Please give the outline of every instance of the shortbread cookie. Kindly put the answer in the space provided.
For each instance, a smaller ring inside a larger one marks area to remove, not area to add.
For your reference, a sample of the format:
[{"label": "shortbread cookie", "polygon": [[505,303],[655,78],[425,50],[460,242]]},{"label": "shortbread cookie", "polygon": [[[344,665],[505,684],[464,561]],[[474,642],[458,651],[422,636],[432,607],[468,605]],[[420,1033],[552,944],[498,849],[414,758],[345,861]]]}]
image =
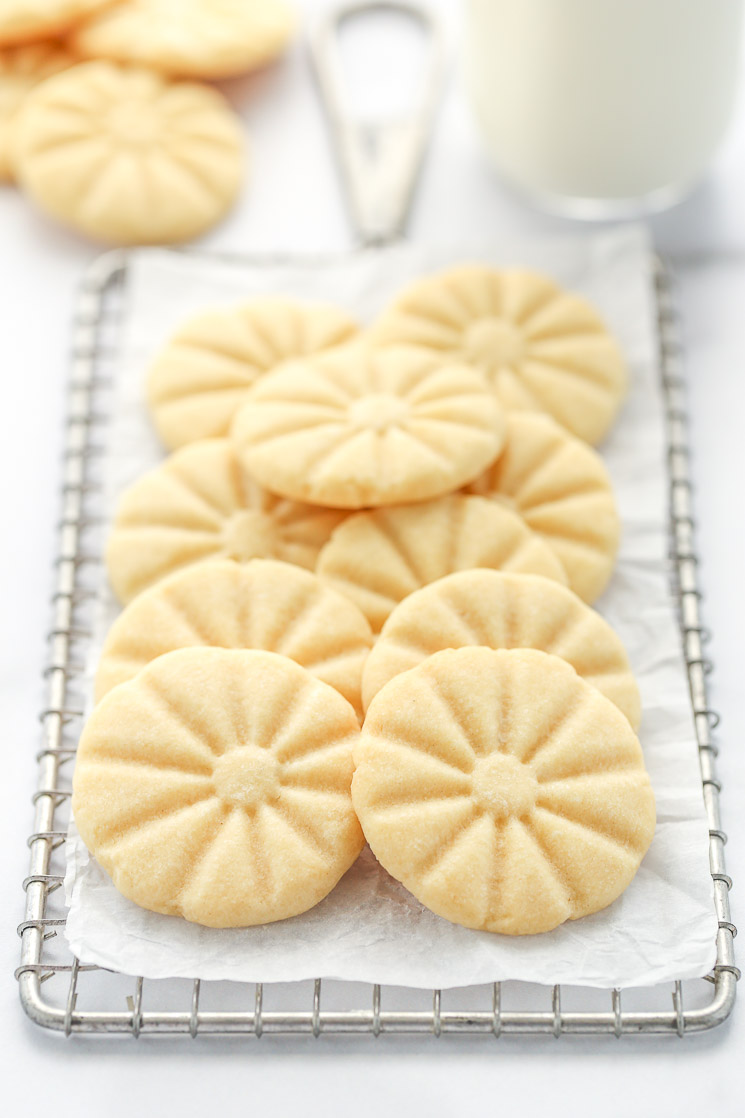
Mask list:
[{"label": "shortbread cookie", "polygon": [[338,527],[319,555],[317,574],[357,604],[377,634],[393,610],[409,594],[453,572],[475,568],[489,568],[536,573],[566,584],[566,574],[552,549],[527,527],[521,518],[493,501],[457,494],[434,501],[354,514]]},{"label": "shortbread cookie", "polygon": [[213,310],[189,319],[172,337],[154,361],[148,377],[147,392],[150,411],[159,436],[170,450],[199,439],[228,435],[232,419],[245,400],[247,389],[262,375],[293,359],[318,353],[348,341],[358,332],[358,326],[344,311],[326,303],[307,303],[276,297],[267,297],[232,307]]},{"label": "shortbread cookie", "polygon": [[250,391],[246,403],[234,420],[232,437],[244,465],[266,487],[285,496],[343,508],[398,504],[442,495],[473,479],[502,450],[505,416],[482,375],[463,366],[443,366],[424,352],[402,347],[378,351],[361,344],[353,344],[261,378]]},{"label": "shortbread cookie", "polygon": [[112,4],[115,0],[1,0],[0,5],[0,46],[45,39],[67,31],[82,19],[92,16]]},{"label": "shortbread cookie", "polygon": [[368,842],[381,864],[433,912],[457,924],[512,935],[540,933],[608,906],[630,884],[651,841],[655,826],[654,800],[638,739],[620,710],[561,659],[539,651],[463,648],[438,652],[416,668],[394,678],[376,696],[369,709],[355,757],[352,799]]},{"label": "shortbread cookie", "polygon": [[124,603],[158,580],[193,563],[206,559],[223,558],[243,562],[256,558],[274,558],[313,570],[320,550],[344,517],[341,512],[279,499],[266,492],[241,469],[228,440],[214,439],[191,444],[174,453],[166,461],[137,480],[121,497],[106,552],[107,567],[113,590]]},{"label": "shortbread cookie", "polygon": [[83,841],[122,894],[144,908],[212,927],[255,925],[283,919],[308,910],[326,896],[358,856],[364,841],[351,804],[352,750],[359,731],[353,708],[335,691],[289,659],[269,652],[198,648],[173,651],[148,664],[136,678],[113,689],[95,709],[86,726],[78,748],[73,787],[73,813]]},{"label": "shortbread cookie", "polygon": [[624,713],[635,730],[641,719],[640,695],[623,643],[609,624],[567,588],[540,575],[489,570],[467,570],[447,576],[406,597],[391,613],[367,662],[363,676],[363,700],[365,707],[391,678],[417,666],[429,656],[443,649],[482,646],[498,649],[532,648],[566,659],[580,676],[596,687]]},{"label": "shortbread cookie", "polygon": [[294,29],[294,18],[285,0],[126,0],[79,29],[74,36],[74,45],[83,55],[145,65],[170,74],[202,78],[221,78],[243,73],[272,60],[284,49]]},{"label": "shortbread cookie", "polygon": [[18,113],[30,91],[43,80],[74,65],[78,60],[62,42],[51,41],[27,44],[0,50],[0,182],[13,179],[12,158],[12,140],[14,124]]},{"label": "shortbread cookie", "polygon": [[139,595],[118,617],[109,632],[102,651],[95,682],[96,701],[115,686],[134,677],[152,659],[179,648],[209,646],[231,649],[258,649],[286,655],[341,693],[360,715],[362,673],[372,642],[372,632],[363,615],[351,601],[324,585],[316,576],[298,567],[277,561],[256,559],[244,565],[218,560],[199,563],[164,580]]},{"label": "shortbread cookie", "polygon": [[522,270],[497,271],[487,266],[462,266],[415,282],[400,295],[374,328],[376,338],[384,343],[421,345],[448,361],[469,363],[485,372],[504,406],[514,409],[546,412],[577,436],[592,443],[598,443],[611,425],[626,390],[626,369],[620,349],[591,305],[582,298],[564,291],[544,275]]},{"label": "shortbread cookie", "polygon": [[27,98],[14,129],[13,161],[18,181],[43,211],[96,240],[116,244],[171,243],[199,236],[223,217],[236,198],[243,178],[244,144],[241,122],[219,91],[199,84],[171,82],[148,70],[122,68],[106,62],[82,63],[41,83]]},{"label": "shortbread cookie", "polygon": [[589,604],[601,594],[611,577],[620,539],[620,523],[609,476],[600,456],[582,441],[573,437],[546,416],[512,412],[508,419],[507,437],[504,450],[497,462],[468,488],[469,492],[490,497],[519,513],[529,527],[553,548],[567,574],[570,588]]}]

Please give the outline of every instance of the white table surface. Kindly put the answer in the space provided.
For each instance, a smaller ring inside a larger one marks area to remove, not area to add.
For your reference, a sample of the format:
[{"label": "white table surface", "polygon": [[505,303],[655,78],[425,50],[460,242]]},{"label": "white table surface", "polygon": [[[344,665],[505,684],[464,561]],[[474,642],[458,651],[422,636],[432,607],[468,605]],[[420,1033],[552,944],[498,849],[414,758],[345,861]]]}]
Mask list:
[{"label": "white table surface", "polygon": [[[109,1117],[139,1113],[288,1113],[293,1106],[307,1115],[457,1114],[467,1107],[477,1115],[515,1105],[523,1115],[622,1115],[633,1107],[644,1115],[741,1114],[745,1049],[745,1018],[741,1005],[730,1022],[712,1034],[684,1039],[443,1041],[417,1040],[187,1041],[85,1040],[44,1034],[23,1017],[17,998],[18,941],[12,931],[24,912],[20,883],[27,867],[24,837],[30,830],[45,631],[48,621],[70,313],[75,283],[97,250],[41,218],[14,189],[0,188],[0,492],[5,513],[0,548],[0,678],[5,779],[0,784],[4,844],[0,846],[4,926],[0,975],[0,1096],[12,1113],[26,1106],[64,1118],[96,1111]],[[745,272],[721,272],[685,289],[692,431],[706,622],[714,631],[712,703],[724,716],[719,734],[729,869],[735,875],[734,917],[737,921],[745,822],[740,808],[745,782],[742,627],[745,616],[745,535],[740,480],[745,474],[745,361]],[[232,251],[342,249],[352,241],[304,49],[299,45],[283,64],[259,76],[233,84],[230,91],[250,131],[255,165],[250,188],[231,218],[203,243]],[[499,186],[485,162],[455,81],[449,84],[409,230],[417,238],[438,238],[446,222],[449,237],[471,229],[474,211],[492,231],[569,232],[576,227],[538,215]],[[658,247],[674,253],[745,250],[745,90],[735,124],[705,184],[689,200],[651,223]],[[378,40],[371,35],[364,48],[372,54]],[[458,5],[441,0],[451,19]],[[303,9],[317,9],[317,0],[304,0]]]}]

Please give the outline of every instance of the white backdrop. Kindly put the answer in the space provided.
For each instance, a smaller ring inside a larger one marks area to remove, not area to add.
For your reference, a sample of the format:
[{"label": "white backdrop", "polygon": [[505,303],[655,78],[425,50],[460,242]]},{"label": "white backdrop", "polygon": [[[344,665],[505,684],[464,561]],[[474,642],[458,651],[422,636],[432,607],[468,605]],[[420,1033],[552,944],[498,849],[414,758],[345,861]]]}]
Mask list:
[{"label": "white backdrop", "polygon": [[[356,1117],[426,1113],[436,1115],[519,1106],[523,1115],[623,1115],[643,1098],[643,1112],[692,1116],[713,1105],[721,1116],[739,1114],[745,1035],[743,1011],[717,1033],[686,1040],[440,1042],[385,1039],[368,1043],[333,1040],[291,1042],[70,1041],[42,1033],[23,1019],[12,974],[19,954],[13,928],[23,915],[20,881],[26,872],[25,835],[30,827],[44,644],[48,607],[70,312],[75,282],[96,250],[37,216],[12,189],[0,189],[0,375],[4,406],[0,423],[0,493],[4,513],[0,563],[0,679],[5,766],[0,791],[3,830],[15,841],[0,845],[0,876],[5,900],[0,975],[0,1096],[11,1108],[42,1103],[61,1118],[97,1109],[107,1118],[130,1113],[240,1111],[336,1115],[352,1108]],[[745,621],[745,521],[740,487],[745,465],[742,415],[745,411],[745,267],[699,271],[684,290],[705,620],[715,633],[712,654],[717,663],[712,700],[723,716],[720,737],[728,863],[735,876],[734,919],[744,875],[745,818],[740,809],[745,778],[741,627]],[[252,139],[254,166],[252,184],[231,219],[204,241],[210,247],[240,251],[338,249],[350,244],[350,233],[304,50],[300,44],[284,63],[263,75],[231,85]],[[494,237],[502,230],[534,234],[568,231],[569,224],[541,217],[503,191],[486,165],[454,81],[443,104],[410,229],[419,239],[437,235],[445,221],[451,238],[476,209]],[[651,223],[659,247],[669,251],[745,251],[745,94],[738,118],[707,182],[686,203]],[[365,76],[377,78],[376,37],[369,36],[363,58]],[[440,5],[457,24],[457,0],[442,0]],[[316,10],[319,0],[304,0],[303,9]]]}]

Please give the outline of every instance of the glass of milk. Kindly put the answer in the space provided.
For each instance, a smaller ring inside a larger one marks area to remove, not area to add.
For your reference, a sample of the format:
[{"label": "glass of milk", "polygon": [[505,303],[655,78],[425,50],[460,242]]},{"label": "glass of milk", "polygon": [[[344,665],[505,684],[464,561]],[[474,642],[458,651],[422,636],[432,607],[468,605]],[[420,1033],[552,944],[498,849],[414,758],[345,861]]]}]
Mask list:
[{"label": "glass of milk", "polygon": [[666,207],[684,196],[702,176],[725,131],[732,110],[738,79],[743,0],[465,0],[464,81],[488,151],[502,176],[554,211],[588,219],[630,216]]}]

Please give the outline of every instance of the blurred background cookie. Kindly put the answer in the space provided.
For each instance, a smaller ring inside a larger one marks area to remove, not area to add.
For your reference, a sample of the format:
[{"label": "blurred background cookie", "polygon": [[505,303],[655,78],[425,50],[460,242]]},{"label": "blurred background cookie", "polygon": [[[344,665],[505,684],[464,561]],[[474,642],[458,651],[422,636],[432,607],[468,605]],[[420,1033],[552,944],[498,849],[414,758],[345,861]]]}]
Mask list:
[{"label": "blurred background cookie", "polygon": [[15,120],[28,94],[41,81],[72,66],[79,60],[62,41],[50,40],[0,49],[0,182],[13,179],[12,160],[12,133]]},{"label": "blurred background cookie", "polygon": [[84,56],[146,65],[168,74],[200,78],[222,78],[246,72],[272,60],[284,49],[294,29],[295,22],[291,8],[282,0],[124,0],[110,10],[89,21],[73,35],[73,46]]},{"label": "blurred background cookie", "polygon": [[112,4],[115,0],[2,0],[0,7],[0,46],[44,39],[70,30],[80,21],[97,13]]},{"label": "blurred background cookie", "polygon": [[145,69],[128,69],[106,62],[83,63],[43,82],[27,97],[15,126],[13,158],[18,181],[36,204],[48,214],[96,240],[116,244],[168,243],[189,240],[204,232],[222,218],[234,202],[244,177],[245,145],[240,121],[218,90],[195,83],[173,82]]}]

